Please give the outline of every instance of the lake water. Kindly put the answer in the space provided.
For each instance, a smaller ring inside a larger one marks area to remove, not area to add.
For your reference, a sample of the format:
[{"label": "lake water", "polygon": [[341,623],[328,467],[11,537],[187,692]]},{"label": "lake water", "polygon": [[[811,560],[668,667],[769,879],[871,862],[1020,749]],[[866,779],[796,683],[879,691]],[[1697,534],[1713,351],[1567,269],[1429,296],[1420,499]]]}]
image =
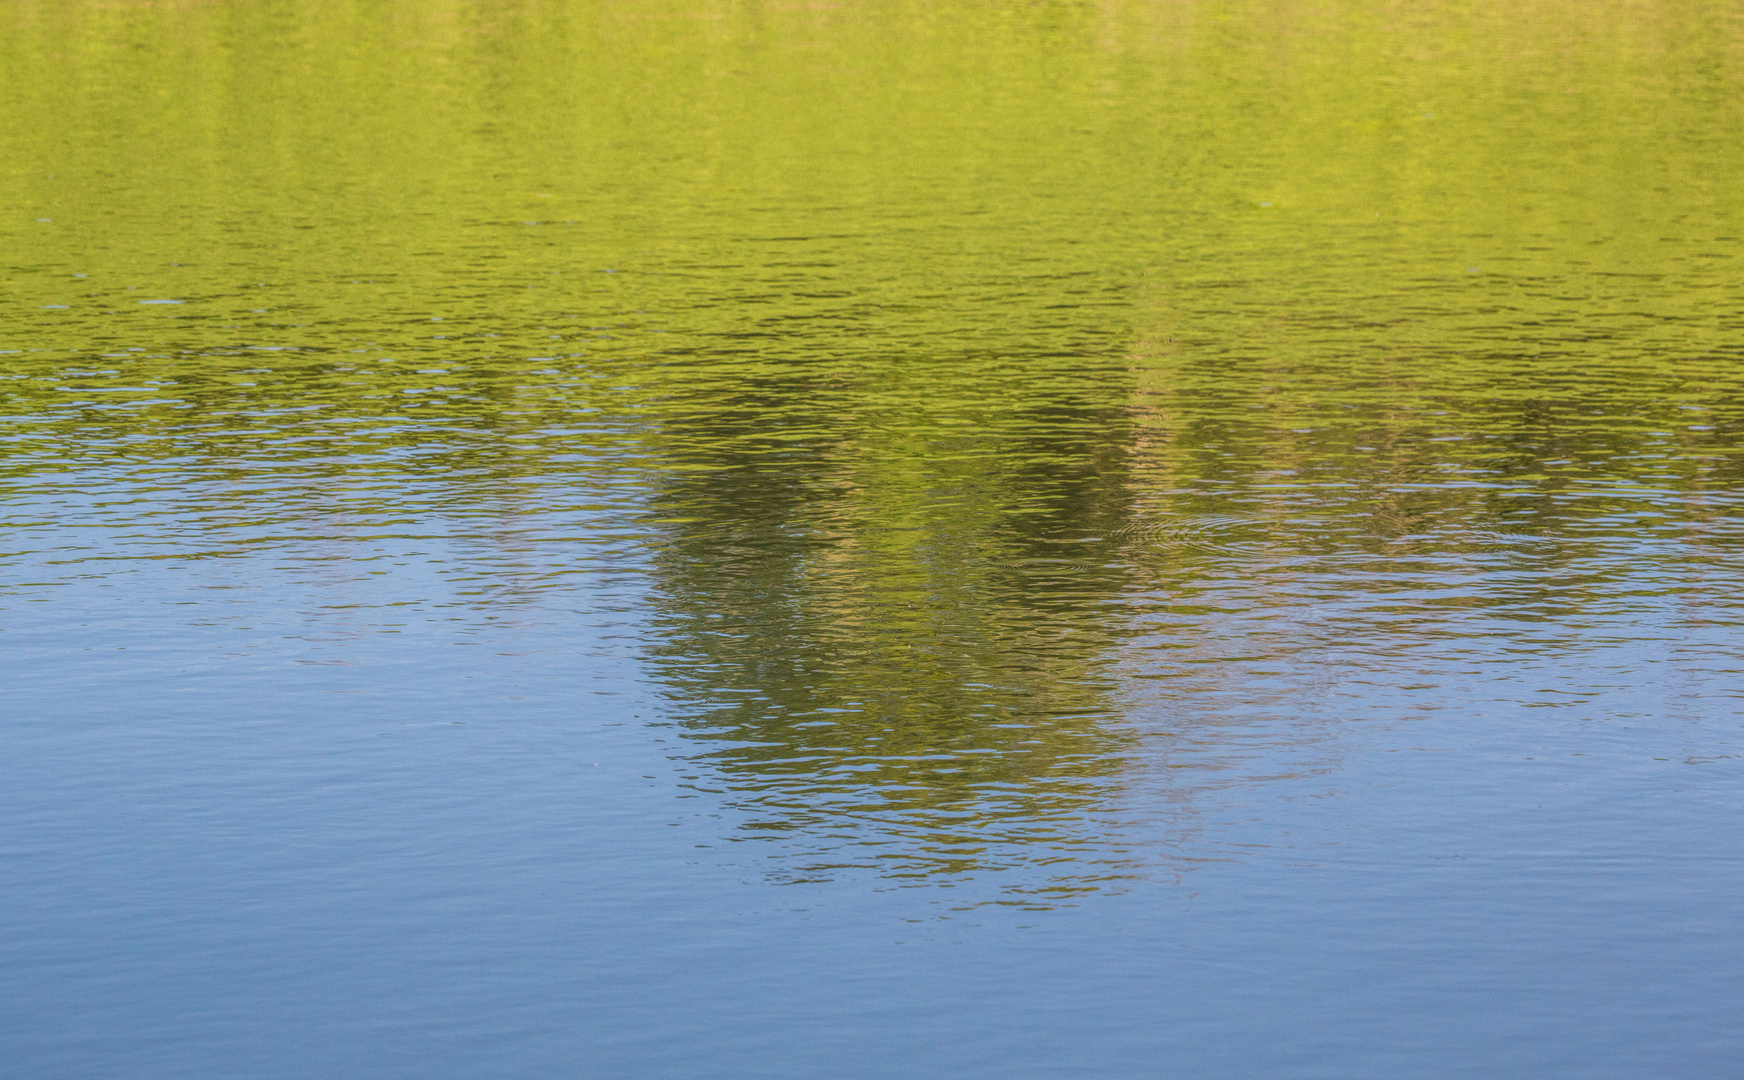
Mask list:
[{"label": "lake water", "polygon": [[16,0],[0,18],[0,1057],[26,1078],[931,1077],[1734,1078],[1744,1046],[1744,2],[857,2],[462,0]]}]

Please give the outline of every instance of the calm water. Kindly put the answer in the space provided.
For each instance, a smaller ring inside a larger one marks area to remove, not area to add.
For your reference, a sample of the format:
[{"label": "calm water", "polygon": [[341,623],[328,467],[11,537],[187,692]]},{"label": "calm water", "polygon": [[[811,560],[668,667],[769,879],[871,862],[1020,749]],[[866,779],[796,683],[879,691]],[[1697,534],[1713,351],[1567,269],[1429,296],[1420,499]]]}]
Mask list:
[{"label": "calm water", "polygon": [[1744,2],[1006,2],[14,0],[0,26],[0,1056],[25,1078],[931,1077],[1732,1078],[1744,1040]]}]

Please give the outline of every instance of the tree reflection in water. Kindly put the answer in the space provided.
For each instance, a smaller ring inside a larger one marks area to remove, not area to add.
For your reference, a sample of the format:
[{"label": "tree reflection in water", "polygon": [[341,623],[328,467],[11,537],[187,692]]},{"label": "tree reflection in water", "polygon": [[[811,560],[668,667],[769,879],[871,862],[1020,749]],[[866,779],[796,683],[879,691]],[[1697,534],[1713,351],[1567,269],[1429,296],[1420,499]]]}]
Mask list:
[{"label": "tree reflection in water", "polygon": [[[894,877],[936,877],[1025,864],[1069,863],[1042,891],[1068,892],[1125,871],[1098,811],[1132,737],[1121,721],[1109,666],[1122,626],[1107,610],[1124,588],[1124,571],[1108,558],[1131,504],[1124,482],[1131,425],[1117,408],[1122,368],[1073,360],[963,356],[917,364],[867,362],[850,370],[795,367],[722,386],[700,378],[689,401],[669,405],[660,434],[665,468],[650,502],[662,541],[654,560],[659,634],[654,658],[688,737],[701,742],[697,786],[725,791],[748,816],[742,831],[781,840],[785,875],[798,880],[859,866]],[[1092,840],[1102,853],[1078,862]]]}]

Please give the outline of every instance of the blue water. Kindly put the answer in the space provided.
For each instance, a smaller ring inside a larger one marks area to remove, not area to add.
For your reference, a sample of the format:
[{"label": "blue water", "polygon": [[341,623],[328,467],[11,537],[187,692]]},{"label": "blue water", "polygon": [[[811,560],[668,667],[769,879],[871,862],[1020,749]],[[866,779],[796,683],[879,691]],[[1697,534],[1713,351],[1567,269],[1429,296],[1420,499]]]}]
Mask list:
[{"label": "blue water", "polygon": [[[15,563],[6,624],[4,1035],[14,1076],[701,1076],[705,1075],[1730,1076],[1738,1059],[1741,988],[1737,636],[1724,595],[1635,601],[1623,576],[1582,631],[1489,618],[1398,651],[1343,649],[1227,661],[1191,695],[1129,689],[1127,762],[1102,796],[1054,817],[1048,858],[930,877],[792,867],[875,826],[859,819],[767,838],[675,718],[673,697],[650,672],[647,585],[633,573],[601,572],[518,608],[477,603],[435,572],[488,558],[489,528],[460,522],[391,534],[357,523],[349,562],[321,563],[308,537],[191,545],[145,523],[104,524],[103,497],[16,504],[29,554]],[[523,564],[558,558],[581,540],[550,523],[517,546]],[[886,822],[888,848],[924,842]],[[1075,892],[1048,885],[1076,868]],[[120,561],[155,542],[156,559]]]}]

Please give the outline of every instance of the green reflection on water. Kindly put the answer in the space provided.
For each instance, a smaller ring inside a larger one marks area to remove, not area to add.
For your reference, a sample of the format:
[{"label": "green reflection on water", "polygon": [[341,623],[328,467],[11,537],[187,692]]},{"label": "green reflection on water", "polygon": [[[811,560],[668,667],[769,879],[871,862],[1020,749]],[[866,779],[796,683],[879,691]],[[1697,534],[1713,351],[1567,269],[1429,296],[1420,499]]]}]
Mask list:
[{"label": "green reflection on water", "polygon": [[[1641,564],[1581,562],[1581,536],[1691,536],[1730,518],[1738,480],[1744,4],[841,3],[397,3],[15,3],[0,17],[6,304],[0,315],[5,482],[23,492],[57,469],[228,478],[232,522],[299,522],[342,509],[374,520],[633,508],[654,584],[654,664],[699,752],[698,786],[731,789],[762,831],[804,833],[796,874],[839,860],[849,833],[893,874],[959,870],[1069,850],[1136,759],[1132,680],[1163,682],[1176,735],[1240,655],[1278,659],[1355,642],[1375,651],[1464,632],[1445,612],[1480,608],[1552,626],[1568,623]],[[1260,612],[1366,590],[1375,602],[1335,627],[1259,626]],[[1489,552],[1531,573],[1433,593],[1436,560]],[[479,605],[529,602],[553,581],[505,562],[477,591]],[[425,484],[414,512],[393,503],[400,483]],[[1115,856],[1082,877],[1123,873]]]}]

